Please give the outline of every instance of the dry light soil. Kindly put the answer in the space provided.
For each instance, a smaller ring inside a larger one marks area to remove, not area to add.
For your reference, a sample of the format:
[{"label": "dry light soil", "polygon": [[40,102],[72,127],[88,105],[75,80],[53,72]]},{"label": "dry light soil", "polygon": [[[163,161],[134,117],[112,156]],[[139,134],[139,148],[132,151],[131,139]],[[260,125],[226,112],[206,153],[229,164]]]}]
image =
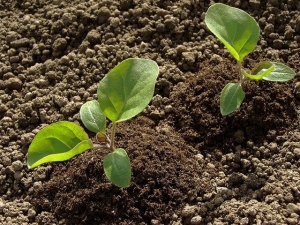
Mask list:
[{"label": "dry light soil", "polygon": [[[295,70],[296,76],[293,80],[283,83],[260,81],[250,81],[245,84],[246,97],[239,110],[225,117],[221,116],[219,108],[220,93],[225,84],[238,78],[235,62],[223,46],[207,29],[204,23],[205,13],[214,0],[97,0],[1,0],[0,5],[0,224],[7,225],[48,225],[52,224],[71,225],[128,224],[174,225],[185,224],[250,224],[288,224],[295,225],[300,224],[300,139],[299,121],[300,81],[299,75],[300,65],[300,4],[299,0],[228,0],[219,1],[245,10],[257,20],[261,28],[261,33],[257,48],[244,61],[244,67],[251,68],[260,61],[267,60],[285,63]],[[85,101],[97,99],[96,90],[99,82],[118,62],[131,57],[149,58],[157,62],[160,69],[154,96],[150,104],[139,116],[118,125],[115,145],[125,148],[132,162],[132,182],[129,188],[121,189],[108,182],[103,172],[102,159],[107,152],[99,149],[92,149],[65,162],[47,164],[31,170],[27,168],[26,156],[30,143],[39,130],[51,123],[66,120],[80,124],[79,109]]]}]

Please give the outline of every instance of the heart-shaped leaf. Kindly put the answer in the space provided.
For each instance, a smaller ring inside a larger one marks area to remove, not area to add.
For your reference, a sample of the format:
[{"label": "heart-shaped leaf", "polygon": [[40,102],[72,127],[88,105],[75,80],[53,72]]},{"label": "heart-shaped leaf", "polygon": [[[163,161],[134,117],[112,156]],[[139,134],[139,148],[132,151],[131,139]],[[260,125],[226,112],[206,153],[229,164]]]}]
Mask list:
[{"label": "heart-shaped leaf", "polygon": [[228,83],[223,89],[221,93],[220,100],[220,109],[221,113],[223,116],[227,115],[231,113],[240,107],[241,103],[242,103],[245,96],[245,92],[242,89],[241,84],[237,83]]},{"label": "heart-shaped leaf", "polygon": [[119,187],[124,188],[129,186],[130,185],[131,175],[131,169],[130,160],[125,150],[121,148],[119,148],[114,150],[114,152],[110,153],[104,157],[103,164],[105,173],[109,180],[114,184]]},{"label": "heart-shaped leaf", "polygon": [[119,122],[127,120],[135,116],[143,110],[150,102],[154,93],[154,89],[159,70],[157,63],[151,60],[145,59],[131,58],[123,61],[111,70],[100,82],[98,88],[98,100],[101,108],[105,116],[113,122]]},{"label": "heart-shaped leaf", "polygon": [[94,100],[90,101],[89,101],[82,105],[80,109],[80,116],[83,123],[87,129],[91,131],[96,133],[100,132],[105,133],[106,131],[106,118],[101,109],[98,101]]},{"label": "heart-shaped leaf", "polygon": [[27,159],[28,167],[33,168],[38,166],[44,163],[62,161],[68,160],[74,156],[83,152],[93,147],[92,143],[89,139],[83,128],[72,122],[63,121],[61,122],[54,123],[40,130],[33,140],[28,150]]},{"label": "heart-shaped leaf", "polygon": [[285,82],[290,80],[294,78],[296,74],[294,70],[291,69],[291,68],[284,64],[276,62],[272,62],[272,63],[274,66],[274,68],[271,73],[267,76],[263,77],[264,80],[279,82]]},{"label": "heart-shaped leaf", "polygon": [[209,7],[206,14],[205,18],[205,22],[210,31],[222,42],[232,55],[240,63],[246,55],[253,51],[257,44],[260,32],[260,29],[255,19],[245,12],[245,11],[219,3],[217,3]]}]

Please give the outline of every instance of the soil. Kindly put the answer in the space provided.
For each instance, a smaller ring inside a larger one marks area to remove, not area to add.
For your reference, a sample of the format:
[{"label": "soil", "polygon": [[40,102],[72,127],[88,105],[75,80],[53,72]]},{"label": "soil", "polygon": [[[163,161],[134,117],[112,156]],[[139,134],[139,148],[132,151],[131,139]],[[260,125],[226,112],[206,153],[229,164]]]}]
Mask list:
[{"label": "soil", "polygon": [[[235,62],[223,46],[207,29],[203,21],[206,11],[213,1],[189,0],[168,1],[156,0],[85,1],[81,0],[64,0],[58,1],[36,0],[16,1],[1,1],[0,10],[0,174],[0,224],[18,224],[46,225],[55,224],[152,224],[219,224],[300,224],[300,139],[299,120],[300,80],[299,76],[300,4],[298,0],[257,0],[219,1],[245,10],[257,20],[261,28],[261,35],[256,50],[245,59],[244,67],[251,68],[258,62],[266,60],[283,62],[295,70],[298,76],[286,83],[248,81],[245,85],[246,97],[239,110],[225,117],[221,116],[219,106],[220,93],[225,84],[237,79]],[[102,166],[103,156],[107,153],[100,149],[90,150],[66,162],[46,164],[30,171],[27,167],[26,156],[29,145],[37,132],[48,124],[64,120],[82,124],[79,117],[79,109],[85,101],[97,99],[97,85],[107,72],[120,62],[129,57],[149,58],[156,61],[160,68],[154,96],[149,106],[136,118],[118,125],[115,144],[127,150],[132,164],[132,182],[129,188],[121,189],[109,183],[104,174]]]}]

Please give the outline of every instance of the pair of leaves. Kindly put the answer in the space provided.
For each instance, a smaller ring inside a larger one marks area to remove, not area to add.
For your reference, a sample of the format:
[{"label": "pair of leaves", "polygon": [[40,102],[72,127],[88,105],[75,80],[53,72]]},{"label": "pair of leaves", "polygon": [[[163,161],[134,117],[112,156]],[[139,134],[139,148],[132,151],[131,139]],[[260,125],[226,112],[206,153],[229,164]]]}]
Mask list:
[{"label": "pair of leaves", "polygon": [[[224,116],[229,114],[239,108],[245,97],[245,92],[243,91],[241,83],[228,83],[223,89],[221,93],[220,100],[220,110],[222,115]],[[266,76],[268,76],[274,71],[275,65],[269,62],[264,62],[259,64],[252,70],[251,74],[247,73],[246,71],[242,69],[242,71],[243,75],[249,79],[254,80],[258,80],[262,79]]]},{"label": "pair of leaves", "polygon": [[[80,113],[82,121],[89,131],[105,133],[106,123],[106,117],[114,123],[125,121],[139,114],[150,102],[154,93],[155,82],[159,72],[158,66],[154,61],[145,59],[127,59],[119,64],[113,69],[100,81],[97,92],[98,96],[98,101],[94,100],[86,103],[81,107]],[[118,148],[106,156],[103,161],[105,174],[111,182],[120,187],[125,187],[129,186],[131,178],[131,170],[129,157],[124,149]]]},{"label": "pair of leaves", "polygon": [[[98,101],[94,100],[86,103],[81,107],[80,114],[83,123],[89,130],[96,133],[101,132],[105,134],[106,128],[106,117],[110,119],[113,123],[116,123],[130,119],[140,113],[150,102],[154,92],[155,83],[159,72],[158,66],[153,60],[132,58],[123,61],[114,68],[100,81],[97,93],[98,95]],[[67,160],[93,147],[92,143],[82,128],[74,123],[64,121],[49,125],[41,130],[35,137],[29,147],[27,158],[29,168],[33,168],[44,163]],[[129,157],[124,149],[118,148],[104,158],[103,162],[105,174],[111,182],[120,187],[125,187],[129,186],[131,178],[131,169]]]},{"label": "pair of leaves", "polygon": [[105,133],[106,125],[106,117],[114,123],[125,121],[139,114],[150,102],[154,93],[155,84],[159,71],[158,65],[154,61],[146,59],[138,59],[132,58],[123,61],[113,69],[100,81],[97,92],[98,96],[98,101],[94,100],[86,103],[81,107],[80,113],[81,119],[87,129],[93,132],[101,132]]},{"label": "pair of leaves", "polygon": [[[44,128],[36,135],[29,148],[27,159],[28,167],[33,168],[45,163],[63,161],[67,160],[93,147],[93,144],[84,131],[83,128],[74,123],[66,121],[62,121],[60,122],[54,123]],[[103,161],[104,170],[106,175],[112,183],[122,188],[130,186],[131,174],[131,169],[129,157],[124,149],[119,148],[106,156]]]},{"label": "pair of leaves", "polygon": [[[208,28],[225,46],[238,63],[240,66],[245,56],[252,52],[256,46],[259,38],[260,30],[259,26],[253,17],[252,18],[249,14],[242,10],[219,3],[217,3],[208,8],[205,18],[205,22]],[[283,82],[290,80],[295,76],[295,72],[290,68],[284,64],[273,62],[264,62],[259,64],[249,73],[241,68],[241,73],[247,78],[253,80],[258,80],[265,79],[263,80]],[[228,83],[221,92],[220,104],[221,115],[227,115],[239,108],[245,96],[241,84]]]},{"label": "pair of leaves", "polygon": [[[222,42],[231,54],[237,61],[239,63],[241,63],[245,56],[252,52],[256,47],[260,32],[259,26],[253,17],[244,11],[221,3],[216,3],[208,8],[205,18],[205,22],[210,31]],[[277,81],[282,82],[290,80],[295,76],[295,72],[284,64],[272,62],[274,66],[273,70],[270,62],[266,62],[258,65],[251,74],[245,74],[247,78],[257,80],[262,79],[270,81]]]},{"label": "pair of leaves", "polygon": [[[254,69],[251,74],[246,73],[246,71],[243,72],[246,77],[250,79],[257,80],[263,79],[269,81],[284,82],[293,79],[296,74],[292,69],[285,65],[281,63],[273,62],[272,63],[268,62],[264,62],[259,64]],[[240,107],[241,103],[242,103],[245,96],[245,92],[243,91],[240,83],[228,83],[223,89],[221,93],[220,100],[220,111],[223,116],[227,115],[233,112]]]}]

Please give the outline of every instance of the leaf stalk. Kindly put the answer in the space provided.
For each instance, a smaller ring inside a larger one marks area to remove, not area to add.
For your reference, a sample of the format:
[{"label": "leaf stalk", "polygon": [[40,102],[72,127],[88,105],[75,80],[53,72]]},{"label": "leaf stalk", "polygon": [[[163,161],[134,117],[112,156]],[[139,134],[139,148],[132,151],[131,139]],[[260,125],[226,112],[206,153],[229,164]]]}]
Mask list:
[{"label": "leaf stalk", "polygon": [[242,63],[241,62],[237,62],[239,74],[240,79],[240,83],[243,84],[244,80],[244,75],[242,69],[243,71],[242,67]]},{"label": "leaf stalk", "polygon": [[114,145],[115,139],[116,125],[116,123],[114,122],[112,122],[112,126],[111,137],[111,142],[110,147],[111,151],[114,151],[115,149]]}]

